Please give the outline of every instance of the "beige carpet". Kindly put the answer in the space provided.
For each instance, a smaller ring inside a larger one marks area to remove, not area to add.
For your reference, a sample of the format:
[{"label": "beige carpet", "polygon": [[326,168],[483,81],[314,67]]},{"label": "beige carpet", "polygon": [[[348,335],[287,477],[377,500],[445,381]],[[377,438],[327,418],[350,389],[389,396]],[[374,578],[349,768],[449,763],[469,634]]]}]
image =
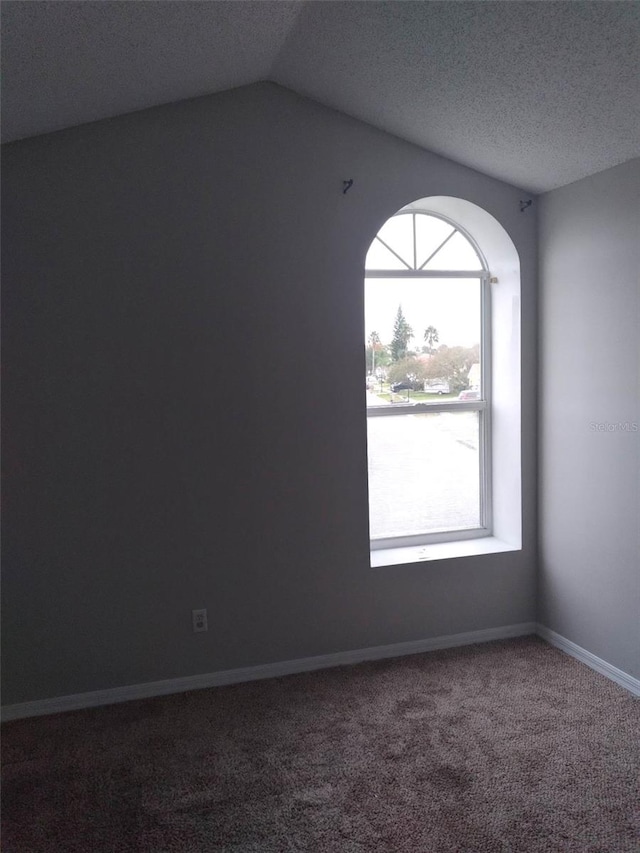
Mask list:
[{"label": "beige carpet", "polygon": [[638,853],[640,846],[640,700],[537,638],[525,638],[427,654],[10,723],[3,726],[3,853],[167,851],[227,851],[231,853],[363,853],[562,853]]}]

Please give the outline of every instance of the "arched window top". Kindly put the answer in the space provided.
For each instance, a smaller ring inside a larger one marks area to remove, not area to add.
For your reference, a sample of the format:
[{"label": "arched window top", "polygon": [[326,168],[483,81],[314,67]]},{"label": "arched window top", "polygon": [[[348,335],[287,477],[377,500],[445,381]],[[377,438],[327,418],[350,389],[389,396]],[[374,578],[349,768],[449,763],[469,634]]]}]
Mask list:
[{"label": "arched window top", "polygon": [[365,265],[366,271],[387,272],[409,271],[415,274],[441,271],[480,272],[486,269],[480,255],[468,235],[450,221],[429,213],[412,210],[402,210],[385,222],[374,239],[367,254]]}]

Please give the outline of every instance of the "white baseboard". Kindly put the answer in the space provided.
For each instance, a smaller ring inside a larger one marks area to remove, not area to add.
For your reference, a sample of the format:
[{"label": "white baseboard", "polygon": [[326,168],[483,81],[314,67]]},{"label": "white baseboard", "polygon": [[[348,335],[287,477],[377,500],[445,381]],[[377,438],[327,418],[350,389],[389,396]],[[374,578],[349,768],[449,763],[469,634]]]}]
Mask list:
[{"label": "white baseboard", "polygon": [[354,650],[236,669],[70,695],[9,705],[2,708],[2,721],[63,712],[134,700],[250,681],[270,678],[374,660],[397,657],[503,639],[536,634],[536,623],[530,622],[394,644]]},{"label": "white baseboard", "polygon": [[535,631],[541,638],[585,664],[592,669],[612,680],[636,696],[640,696],[640,680],[615,667],[602,659],[543,625],[538,624]]}]

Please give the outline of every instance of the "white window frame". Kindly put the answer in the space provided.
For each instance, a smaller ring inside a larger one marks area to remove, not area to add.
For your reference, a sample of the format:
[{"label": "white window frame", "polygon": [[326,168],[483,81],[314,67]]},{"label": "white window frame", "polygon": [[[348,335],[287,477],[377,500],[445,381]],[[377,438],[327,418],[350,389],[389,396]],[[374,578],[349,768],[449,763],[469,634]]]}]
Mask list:
[{"label": "white window frame", "polygon": [[429,413],[476,411],[478,415],[479,439],[479,491],[480,523],[478,527],[428,533],[370,539],[370,551],[377,551],[477,539],[493,536],[491,433],[491,275],[483,254],[474,238],[457,222],[441,214],[428,209],[413,208],[400,210],[385,222],[400,216],[413,216],[414,266],[417,267],[415,216],[426,215],[444,221],[458,232],[471,244],[481,264],[477,270],[425,270],[424,267],[453,235],[448,237],[419,269],[365,269],[365,279],[399,279],[406,278],[426,280],[433,279],[479,279],[481,298],[480,306],[481,330],[480,352],[481,398],[476,401],[438,401],[409,404],[396,403],[392,406],[367,407],[367,417],[393,417]]}]

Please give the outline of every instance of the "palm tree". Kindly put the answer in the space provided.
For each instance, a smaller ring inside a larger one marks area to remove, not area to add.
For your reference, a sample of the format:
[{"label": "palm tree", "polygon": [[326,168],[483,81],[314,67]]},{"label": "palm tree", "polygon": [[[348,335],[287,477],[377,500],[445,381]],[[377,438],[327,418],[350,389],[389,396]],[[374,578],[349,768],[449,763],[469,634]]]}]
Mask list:
[{"label": "palm tree", "polygon": [[433,354],[435,348],[434,345],[439,342],[439,335],[437,330],[434,326],[430,325],[426,329],[424,333],[424,341],[426,342],[429,355]]}]

